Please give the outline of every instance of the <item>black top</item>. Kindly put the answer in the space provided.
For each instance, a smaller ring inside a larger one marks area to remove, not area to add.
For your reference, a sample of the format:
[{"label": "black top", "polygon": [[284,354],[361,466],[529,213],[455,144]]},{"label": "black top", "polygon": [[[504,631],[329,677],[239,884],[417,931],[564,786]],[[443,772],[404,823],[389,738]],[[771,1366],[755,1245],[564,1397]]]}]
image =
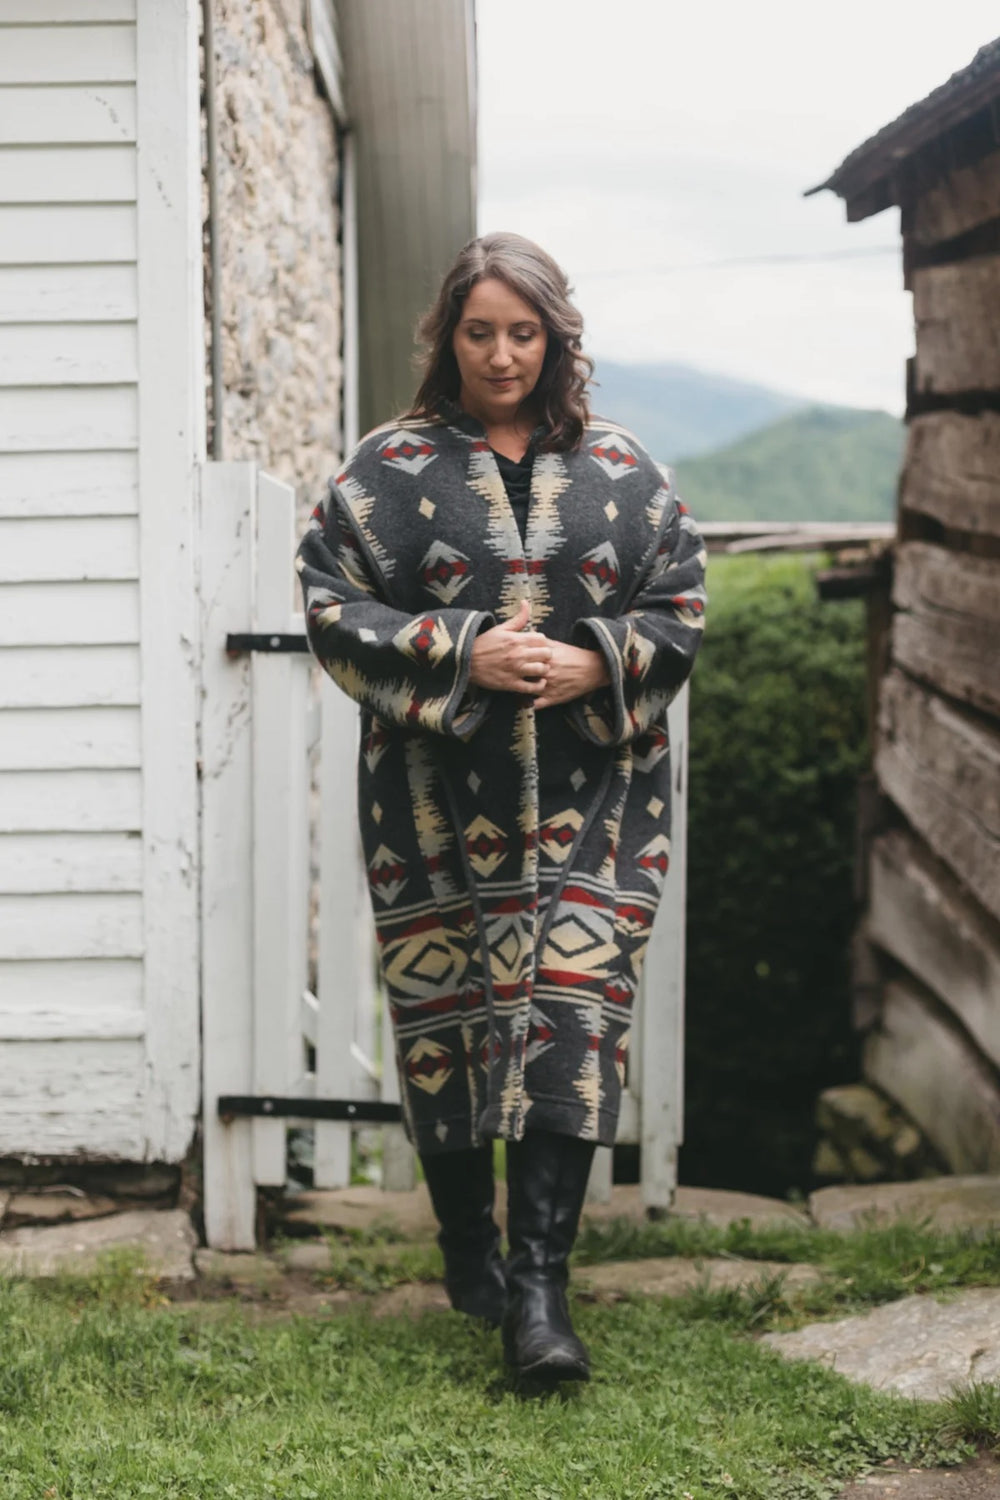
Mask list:
[{"label": "black top", "polygon": [[534,452],[530,445],[522,460],[516,462],[494,449],[494,454],[516,521],[522,542],[525,540]]}]

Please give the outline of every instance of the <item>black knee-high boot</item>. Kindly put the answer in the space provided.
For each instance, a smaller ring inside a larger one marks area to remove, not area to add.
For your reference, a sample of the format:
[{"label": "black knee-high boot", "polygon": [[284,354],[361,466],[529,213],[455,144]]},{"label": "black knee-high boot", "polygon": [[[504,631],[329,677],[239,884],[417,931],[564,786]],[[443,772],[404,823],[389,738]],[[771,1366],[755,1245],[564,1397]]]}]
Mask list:
[{"label": "black knee-high boot", "polygon": [[522,1141],[507,1144],[509,1253],[507,1267],[508,1307],[503,1326],[505,1360],[520,1375],[548,1381],[588,1380],[590,1368],[587,1350],[572,1328],[566,1297],[568,1258],[575,1239],[595,1148],[594,1143],[545,1131],[528,1132]]},{"label": "black knee-high boot", "polygon": [[437,1239],[445,1259],[445,1286],[453,1308],[497,1327],[501,1323],[507,1302],[503,1261],[499,1250],[500,1232],[493,1218],[494,1194],[492,1142],[481,1147],[420,1157],[433,1207],[441,1228]]}]

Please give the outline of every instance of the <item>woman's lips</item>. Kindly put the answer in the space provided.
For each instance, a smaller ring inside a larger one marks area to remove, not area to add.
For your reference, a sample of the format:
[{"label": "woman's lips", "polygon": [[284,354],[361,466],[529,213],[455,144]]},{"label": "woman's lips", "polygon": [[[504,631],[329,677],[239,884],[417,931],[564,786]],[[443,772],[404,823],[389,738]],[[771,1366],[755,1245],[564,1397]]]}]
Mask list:
[{"label": "woman's lips", "polygon": [[495,386],[505,387],[514,384],[514,377],[488,377],[489,383]]}]

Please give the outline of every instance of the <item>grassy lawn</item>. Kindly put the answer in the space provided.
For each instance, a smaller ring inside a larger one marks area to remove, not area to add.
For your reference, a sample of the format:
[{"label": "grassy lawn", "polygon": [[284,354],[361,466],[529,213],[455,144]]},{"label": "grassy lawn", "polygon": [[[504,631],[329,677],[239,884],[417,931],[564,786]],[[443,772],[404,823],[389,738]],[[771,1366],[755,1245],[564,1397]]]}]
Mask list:
[{"label": "grassy lawn", "polygon": [[[96,1278],[42,1284],[0,1282],[0,1492],[5,1500],[80,1500],[84,1497],[270,1500],[449,1497],[453,1500],[800,1500],[834,1496],[845,1479],[891,1456],[918,1465],[956,1461],[972,1452],[967,1440],[996,1441],[1000,1408],[995,1392],[982,1390],[946,1406],[920,1405],[853,1387],[828,1370],[783,1362],[752,1336],[757,1332],[925,1288],[1000,1282],[1000,1241],[901,1229],[838,1237],[794,1227],[767,1232],[669,1223],[586,1231],[579,1261],[653,1253],[725,1254],[822,1264],[829,1276],[824,1286],[786,1299],[779,1281],[763,1281],[745,1293],[699,1291],[670,1303],[638,1299],[613,1306],[580,1304],[577,1320],[594,1353],[595,1380],[565,1398],[527,1399],[512,1389],[503,1371],[498,1335],[481,1333],[453,1315],[431,1313],[419,1320],[375,1319],[363,1304],[314,1317],[261,1314],[261,1308],[238,1303],[170,1305],[130,1264],[112,1265]],[[337,1245],[325,1282],[381,1284],[428,1273],[415,1248],[368,1238],[353,1241],[353,1271]]]}]

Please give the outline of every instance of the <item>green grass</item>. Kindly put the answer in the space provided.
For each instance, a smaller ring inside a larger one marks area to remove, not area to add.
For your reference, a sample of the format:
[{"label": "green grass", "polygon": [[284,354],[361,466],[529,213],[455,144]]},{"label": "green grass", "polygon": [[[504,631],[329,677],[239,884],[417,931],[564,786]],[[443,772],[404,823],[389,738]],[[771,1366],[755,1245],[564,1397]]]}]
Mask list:
[{"label": "green grass", "polygon": [[524,1399],[511,1388],[502,1368],[499,1341],[449,1314],[376,1321],[361,1308],[323,1318],[260,1318],[242,1307],[158,1306],[155,1291],[131,1269],[119,1268],[96,1285],[0,1283],[0,1492],[6,1500],[126,1500],[149,1496],[172,1500],[335,1500],[374,1496],[390,1500],[678,1500],[818,1500],[835,1495],[844,1479],[890,1456],[915,1464],[956,1461],[971,1452],[954,1412],[866,1391],[819,1367],[787,1364],[745,1335],[748,1310],[762,1297],[696,1295],[663,1306],[647,1301],[579,1308],[578,1323],[594,1354],[595,1380],[566,1398]]}]

